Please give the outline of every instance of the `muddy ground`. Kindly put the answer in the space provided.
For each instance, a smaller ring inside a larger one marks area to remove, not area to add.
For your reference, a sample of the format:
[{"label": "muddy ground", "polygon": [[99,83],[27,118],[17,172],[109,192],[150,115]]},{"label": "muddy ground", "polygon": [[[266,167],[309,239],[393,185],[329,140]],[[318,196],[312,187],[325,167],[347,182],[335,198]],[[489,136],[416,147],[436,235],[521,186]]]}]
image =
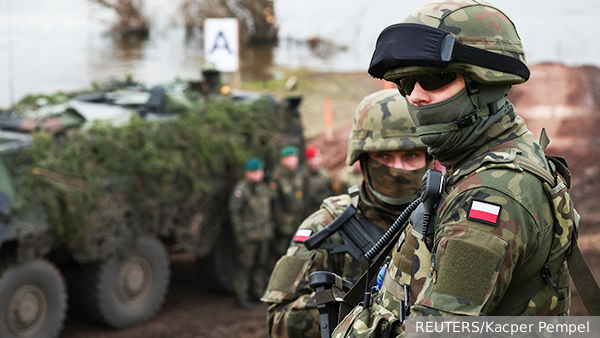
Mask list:
[{"label": "muddy ground", "polygon": [[[600,187],[600,139],[598,135],[600,128],[600,69],[593,67],[570,67],[554,64],[540,64],[531,66],[532,75],[528,82],[514,87],[509,98],[515,105],[519,114],[525,118],[535,135],[539,135],[541,128],[545,127],[551,140],[547,153],[566,157],[573,175],[572,193],[577,209],[582,217],[580,246],[588,263],[597,279],[600,280],[600,237],[599,225],[600,213],[596,198]],[[266,306],[258,303],[251,312],[235,308],[233,295],[217,293],[208,288],[195,264],[187,256],[173,256],[173,273],[171,287],[164,306],[154,319],[138,327],[122,330],[110,330],[92,323],[81,317],[76,308],[70,309],[62,338],[158,338],[167,337],[190,338],[235,337],[245,338],[266,337]],[[308,79],[331,83],[317,94],[308,86],[299,86],[298,93],[307,97],[301,107],[303,122],[309,136],[316,135],[309,142],[319,146],[324,153],[325,165],[335,175],[344,165],[346,150],[346,139],[351,126],[353,110],[360,100],[359,89],[364,89],[364,95],[383,88],[384,84],[363,74],[311,74]],[[332,137],[328,138],[322,125],[321,103],[324,96],[332,96],[335,122]],[[571,315],[588,315],[574,289]],[[351,97],[345,96],[345,86],[352,86]]]}]

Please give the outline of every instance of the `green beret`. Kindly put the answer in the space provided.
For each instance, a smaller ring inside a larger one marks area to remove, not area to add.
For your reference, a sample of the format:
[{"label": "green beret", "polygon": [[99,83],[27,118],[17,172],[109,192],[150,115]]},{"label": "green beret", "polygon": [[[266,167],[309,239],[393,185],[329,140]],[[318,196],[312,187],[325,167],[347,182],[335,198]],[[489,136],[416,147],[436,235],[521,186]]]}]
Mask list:
[{"label": "green beret", "polygon": [[244,163],[244,170],[249,171],[254,171],[265,168],[264,167],[264,162],[260,159],[256,157],[253,157]]},{"label": "green beret", "polygon": [[293,146],[287,146],[280,150],[280,158],[282,158],[291,155],[298,155],[299,151],[297,147]]}]

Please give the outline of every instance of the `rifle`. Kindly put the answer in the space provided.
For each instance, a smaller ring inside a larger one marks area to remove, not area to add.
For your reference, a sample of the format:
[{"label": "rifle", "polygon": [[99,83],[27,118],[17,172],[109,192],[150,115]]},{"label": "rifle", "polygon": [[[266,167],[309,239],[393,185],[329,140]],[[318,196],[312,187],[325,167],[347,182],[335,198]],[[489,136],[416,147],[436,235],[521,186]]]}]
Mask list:
[{"label": "rifle", "polygon": [[[356,215],[357,211],[353,204],[349,205],[340,216],[322,230],[309,237],[304,243],[309,250],[317,248],[331,249],[331,253],[338,253],[347,252],[355,259],[360,261],[367,260],[369,267],[360,279],[348,292],[341,295],[340,284],[335,278],[342,279],[331,272],[314,272],[309,277],[309,286],[314,289],[316,293],[315,298],[320,315],[321,325],[321,338],[330,338],[332,333],[338,322],[340,310],[338,304],[355,306],[361,298],[357,290],[365,289],[363,303],[364,308],[370,305],[369,275],[371,270],[377,268],[383,262],[381,254],[373,266],[369,263],[384,250],[386,257],[389,252],[390,243],[395,236],[406,228],[410,216],[421,203],[425,210],[422,225],[427,228],[430,214],[436,204],[445,185],[445,178],[440,171],[429,169],[424,176],[421,191],[421,197],[411,203],[394,222],[390,228],[374,243],[367,233],[366,229]],[[324,243],[325,240],[338,231],[342,236],[343,244],[337,244]],[[408,298],[401,303],[408,302]]]},{"label": "rifle", "polygon": [[[310,250],[318,248],[327,249],[331,250],[331,254],[337,254],[347,252],[354,259],[360,261],[365,260],[365,254],[372,248],[375,243],[367,231],[365,225],[356,215],[358,211],[354,205],[349,204],[340,216],[322,230],[314,234],[304,241],[304,245]],[[337,244],[325,243],[325,239],[338,232],[342,235],[343,244]]]}]

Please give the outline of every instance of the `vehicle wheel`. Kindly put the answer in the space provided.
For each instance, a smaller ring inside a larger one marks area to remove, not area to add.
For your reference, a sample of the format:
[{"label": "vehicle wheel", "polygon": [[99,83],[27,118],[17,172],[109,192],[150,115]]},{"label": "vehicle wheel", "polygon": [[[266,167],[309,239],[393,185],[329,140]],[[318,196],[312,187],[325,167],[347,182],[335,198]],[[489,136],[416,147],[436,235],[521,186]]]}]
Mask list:
[{"label": "vehicle wheel", "polygon": [[210,287],[216,291],[228,293],[232,293],[234,289],[233,286],[233,279],[235,268],[234,239],[230,229],[229,230],[226,226],[221,232],[213,248],[213,251],[208,258],[210,267],[209,275],[211,280]]},{"label": "vehicle wheel", "polygon": [[169,257],[163,244],[157,239],[151,236],[144,235],[137,238],[135,247],[124,255],[114,254],[105,261],[91,265],[82,271],[80,282],[82,283],[79,296],[86,299],[78,299],[83,305],[83,310],[96,320],[114,328],[124,328],[134,326],[147,321],[156,314],[163,304],[168,289],[170,274]]},{"label": "vehicle wheel", "polygon": [[0,337],[7,338],[57,338],[63,326],[66,315],[67,305],[67,293],[64,279],[56,267],[47,261],[38,260],[11,267],[4,271],[0,278]]}]

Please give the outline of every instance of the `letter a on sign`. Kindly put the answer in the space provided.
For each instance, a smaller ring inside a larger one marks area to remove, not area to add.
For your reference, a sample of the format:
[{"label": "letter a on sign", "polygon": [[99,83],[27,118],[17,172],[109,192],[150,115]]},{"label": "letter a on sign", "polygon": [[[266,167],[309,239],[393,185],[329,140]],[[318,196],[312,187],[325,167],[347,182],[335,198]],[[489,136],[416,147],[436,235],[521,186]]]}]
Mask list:
[{"label": "letter a on sign", "polygon": [[239,50],[238,27],[238,21],[233,18],[211,18],[205,20],[204,27],[204,48],[205,60],[214,63],[217,69],[223,72],[236,72],[239,67]]},{"label": "letter a on sign", "polygon": [[[214,53],[217,48],[225,48],[229,54],[232,54],[232,52],[228,45],[227,39],[226,38],[222,31],[220,31],[217,35],[213,46],[209,53],[209,54]],[[221,45],[218,44],[221,43]]]}]

